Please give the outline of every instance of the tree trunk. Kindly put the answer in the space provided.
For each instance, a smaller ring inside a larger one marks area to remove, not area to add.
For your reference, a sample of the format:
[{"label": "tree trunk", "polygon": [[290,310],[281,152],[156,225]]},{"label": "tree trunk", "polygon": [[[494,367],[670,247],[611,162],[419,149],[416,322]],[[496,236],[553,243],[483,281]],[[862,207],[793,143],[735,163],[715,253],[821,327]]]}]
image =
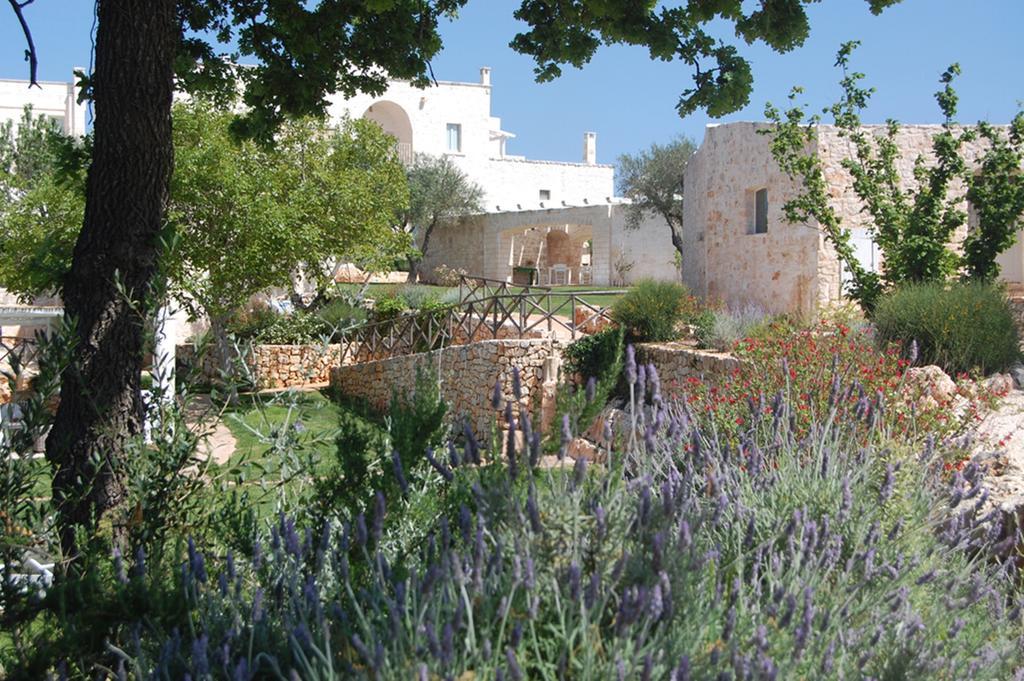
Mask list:
[{"label": "tree trunk", "polygon": [[140,391],[145,322],[152,309],[148,296],[157,267],[173,162],[171,111],[173,88],[173,62],[181,32],[175,16],[175,0],[99,0],[93,87],[95,112],[93,157],[88,173],[84,224],[74,250],[72,265],[64,286],[65,313],[77,324],[73,363],[62,374],[61,402],[47,444],[47,457],[54,467],[53,494],[57,505],[60,536],[66,559],[75,559],[80,548],[75,543],[76,528],[94,532],[103,513],[116,506],[125,496],[122,463],[126,441],[141,432],[143,413]]},{"label": "tree trunk", "polygon": [[682,267],[681,265],[684,252],[683,230],[681,224],[677,225],[673,221],[669,220],[669,225],[671,233],[671,240],[673,245],[679,254],[680,262],[679,274],[682,278]]},{"label": "tree trunk", "polygon": [[415,282],[419,280],[420,268],[423,261],[426,257],[428,251],[430,239],[438,221],[435,217],[425,230],[419,258],[415,259],[409,258],[410,266],[409,276],[407,282]]}]

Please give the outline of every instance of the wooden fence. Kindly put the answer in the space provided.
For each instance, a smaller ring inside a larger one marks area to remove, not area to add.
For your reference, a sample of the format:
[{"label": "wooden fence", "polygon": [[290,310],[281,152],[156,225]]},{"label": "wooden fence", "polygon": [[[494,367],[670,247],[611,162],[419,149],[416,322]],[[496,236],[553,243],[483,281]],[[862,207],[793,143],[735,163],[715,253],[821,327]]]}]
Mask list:
[{"label": "wooden fence", "polygon": [[341,363],[358,363],[435,350],[444,347],[486,340],[561,337],[574,340],[582,334],[591,333],[611,323],[608,307],[593,304],[589,299],[621,295],[621,291],[604,291],[564,292],[548,287],[518,287],[500,281],[462,276],[459,286],[460,301],[449,306],[367,323],[348,330],[341,340]]}]

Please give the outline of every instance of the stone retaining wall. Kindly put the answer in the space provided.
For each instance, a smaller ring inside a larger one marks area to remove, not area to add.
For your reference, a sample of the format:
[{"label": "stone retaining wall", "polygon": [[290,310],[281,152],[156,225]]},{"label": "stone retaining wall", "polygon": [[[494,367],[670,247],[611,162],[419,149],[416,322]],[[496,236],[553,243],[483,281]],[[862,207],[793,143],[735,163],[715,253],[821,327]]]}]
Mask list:
[{"label": "stone retaining wall", "polygon": [[698,378],[713,383],[727,379],[734,371],[741,367],[742,361],[729,354],[697,349],[693,345],[677,342],[667,343],[646,343],[636,345],[638,363],[655,364],[663,390],[669,395],[678,395],[684,387],[688,378]]},{"label": "stone retaining wall", "polygon": [[440,376],[442,397],[450,404],[449,416],[454,424],[466,416],[477,434],[488,434],[496,416],[490,402],[495,382],[500,379],[505,400],[512,400],[512,367],[519,367],[523,392],[532,412],[543,400],[545,382],[557,380],[557,370],[561,355],[562,344],[551,339],[529,339],[525,340],[489,340],[466,345],[453,346],[430,352],[332,368],[330,375],[331,385],[345,396],[366,401],[380,411],[387,409],[393,390],[406,395],[414,388],[418,367]]},{"label": "stone retaining wall", "polygon": [[[253,345],[246,363],[255,376],[257,386],[262,389],[295,387],[303,385],[328,382],[331,368],[339,363],[341,354],[341,345],[327,345]],[[178,375],[183,376],[191,370],[196,360],[194,345],[179,345],[176,349],[176,360]],[[218,377],[218,369],[211,355],[207,353],[203,358],[203,365],[199,374],[200,380],[210,383]]]}]

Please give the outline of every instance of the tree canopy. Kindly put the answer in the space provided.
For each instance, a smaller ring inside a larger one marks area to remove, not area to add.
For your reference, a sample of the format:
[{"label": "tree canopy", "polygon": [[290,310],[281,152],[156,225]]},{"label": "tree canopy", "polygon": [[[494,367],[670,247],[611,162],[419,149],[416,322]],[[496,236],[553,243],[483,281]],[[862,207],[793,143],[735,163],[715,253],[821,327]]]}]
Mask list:
[{"label": "tree canopy", "polygon": [[[392,140],[370,121],[346,121],[337,129],[310,117],[285,123],[271,149],[251,141],[237,142],[230,133],[231,114],[201,103],[174,107],[175,164],[168,215],[168,248],[162,259],[171,292],[194,314],[223,315],[258,291],[274,286],[287,286],[296,267],[306,265],[306,273],[322,278],[330,274],[322,266],[341,256],[372,268],[392,261],[408,249],[409,237],[392,229],[393,215],[406,209],[408,192],[403,168],[396,158]],[[0,264],[0,285],[26,298],[60,290],[68,269],[84,211],[84,183],[61,175],[53,163],[23,183],[23,194],[0,211],[0,250],[7,255]],[[36,136],[30,144],[22,137],[22,154],[38,158],[54,143],[49,136]]]},{"label": "tree canopy", "polygon": [[419,252],[414,255],[410,278],[415,278],[419,261],[427,255],[433,231],[440,222],[476,213],[483,212],[483,189],[464,174],[449,158],[418,154],[408,171],[409,207],[404,217],[404,223],[413,230],[414,244]]},{"label": "tree canopy", "polygon": [[627,225],[636,228],[646,215],[657,215],[663,218],[669,227],[673,244],[681,256],[683,251],[683,175],[688,162],[697,147],[693,141],[684,137],[678,137],[665,144],[653,143],[649,148],[634,155],[626,154],[620,156],[618,164],[619,177],[618,182],[621,194],[631,199],[632,203],[627,214]]}]

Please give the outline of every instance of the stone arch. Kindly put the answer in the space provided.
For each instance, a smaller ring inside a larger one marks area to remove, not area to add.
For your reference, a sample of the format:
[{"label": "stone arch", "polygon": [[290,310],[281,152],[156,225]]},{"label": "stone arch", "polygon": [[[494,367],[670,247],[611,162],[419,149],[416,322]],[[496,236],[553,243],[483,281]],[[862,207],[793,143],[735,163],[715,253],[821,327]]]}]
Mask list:
[{"label": "stone arch", "polygon": [[410,161],[413,153],[413,133],[411,121],[405,109],[396,103],[386,100],[381,100],[371,104],[363,114],[362,118],[377,123],[385,132],[396,139],[399,155],[403,161]]}]

